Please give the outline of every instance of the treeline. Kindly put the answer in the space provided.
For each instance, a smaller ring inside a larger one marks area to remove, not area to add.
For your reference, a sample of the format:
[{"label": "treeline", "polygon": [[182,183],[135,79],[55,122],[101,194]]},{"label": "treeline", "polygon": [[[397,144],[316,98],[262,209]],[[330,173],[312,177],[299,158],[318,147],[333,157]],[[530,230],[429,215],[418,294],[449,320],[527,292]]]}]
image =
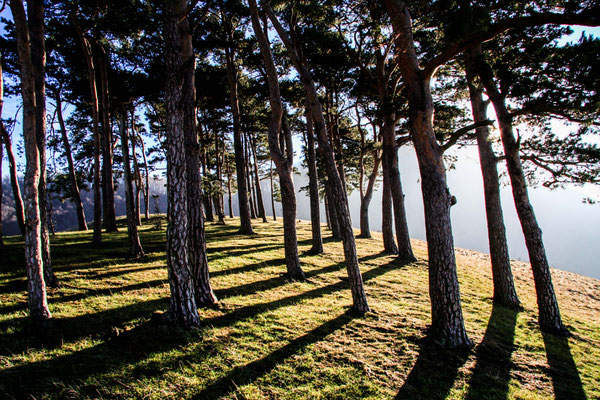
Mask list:
[{"label": "treeline", "polygon": [[[407,262],[415,260],[410,241],[397,150],[410,144],[416,151],[424,204],[432,313],[430,334],[449,348],[472,345],[464,327],[449,210],[456,201],[445,181],[450,148],[476,144],[481,161],[494,287],[493,301],[514,308],[521,307],[511,270],[499,192],[499,174],[506,169],[531,262],[542,330],[561,335],[569,334],[560,316],[540,229],[528,196],[527,184],[533,180],[551,187],[572,183],[598,183],[600,151],[590,138],[598,133],[599,39],[584,35],[569,42],[570,25],[599,26],[600,6],[594,2],[493,2],[309,1],[94,1],[32,1],[9,0],[12,15],[1,43],[7,93],[21,93],[26,163],[24,194],[13,185],[17,219],[25,236],[30,315],[37,323],[51,320],[44,287],[59,284],[51,266],[47,215],[49,192],[74,202],[79,229],[87,230],[87,219],[93,220],[93,241],[101,244],[103,231],[116,231],[115,181],[123,176],[131,257],[144,256],[136,229],[151,211],[149,190],[152,173],[167,174],[167,259],[171,296],[166,320],[186,326],[199,326],[198,308],[217,302],[211,287],[204,235],[204,221],[224,222],[233,215],[231,194],[237,192],[241,234],[253,234],[253,218],[266,222],[269,205],[262,196],[261,181],[271,184],[271,210],[275,219],[275,200],[282,202],[286,274],[293,280],[305,280],[297,245],[294,170],[296,136],[302,143],[302,162],[308,171],[313,253],[324,252],[319,207],[322,198],[333,238],[342,242],[354,309],[362,313],[370,310],[360,271],[347,196],[353,189],[360,192],[360,237],[370,237],[369,212],[374,188],[382,181],[383,250]],[[15,120],[2,122],[2,140],[9,159],[11,179],[17,179],[11,136]],[[85,216],[80,193],[84,186],[93,190],[93,218]],[[557,120],[565,124],[565,132],[553,132],[552,125]]]}]

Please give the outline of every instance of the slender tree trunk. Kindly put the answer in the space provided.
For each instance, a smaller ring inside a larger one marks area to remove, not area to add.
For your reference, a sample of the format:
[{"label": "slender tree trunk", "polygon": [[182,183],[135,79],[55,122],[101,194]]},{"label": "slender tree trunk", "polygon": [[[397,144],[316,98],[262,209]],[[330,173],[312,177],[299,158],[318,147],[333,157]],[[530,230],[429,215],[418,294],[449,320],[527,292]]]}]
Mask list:
[{"label": "slender tree trunk", "polygon": [[30,34],[31,56],[35,80],[35,106],[36,140],[40,161],[39,198],[41,230],[42,246],[42,257],[44,265],[44,278],[47,286],[55,286],[59,283],[52,269],[50,247],[48,209],[48,196],[46,188],[46,107],[45,84],[45,73],[46,57],[44,31],[44,6],[42,1],[32,1],[27,8],[27,14]]},{"label": "slender tree trunk", "polygon": [[251,178],[250,170],[249,165],[250,161],[247,143],[244,147],[245,169],[246,183],[247,183],[250,212],[251,219],[256,219],[258,213],[256,209],[255,196],[253,184]]},{"label": "slender tree trunk", "polygon": [[238,86],[237,69],[235,65],[235,56],[232,49],[227,46],[225,46],[228,77],[230,92],[230,99],[233,119],[234,147],[236,169],[238,197],[240,218],[240,233],[245,234],[253,234],[250,216],[250,212],[245,167],[241,128],[240,115],[238,97]]},{"label": "slender tree trunk", "polygon": [[[26,16],[22,0],[11,0],[10,5],[15,25],[23,102],[23,133],[25,144],[26,167],[25,180],[25,258],[28,283],[28,293],[30,316],[37,323],[43,323],[51,318],[51,314],[48,308],[44,276],[42,252],[41,216],[39,200],[40,158],[36,132],[36,84],[35,70],[32,59],[32,50]],[[41,7],[37,0],[30,0],[28,7]],[[41,23],[44,21],[40,20],[34,22]]]},{"label": "slender tree trunk", "polygon": [[102,205],[100,172],[101,164],[101,152],[100,121],[98,99],[96,81],[96,72],[92,48],[91,44],[84,34],[79,24],[75,15],[71,16],[75,28],[78,34],[88,69],[88,77],[90,88],[94,144],[93,157],[94,161],[93,172],[94,213],[93,243],[99,244],[102,239]]},{"label": "slender tree trunk", "polygon": [[262,189],[260,185],[260,180],[258,168],[258,163],[256,151],[256,138],[251,137],[249,141],[250,141],[253,159],[254,171],[255,182],[257,199],[258,201],[258,206],[259,216],[263,222],[267,222],[266,213],[263,200]]},{"label": "slender tree trunk", "polygon": [[392,200],[391,192],[385,173],[383,177],[382,198],[382,234],[384,247],[384,251],[389,254],[398,254],[398,250],[394,236],[392,223],[393,219]]},{"label": "slender tree trunk", "polygon": [[514,137],[512,118],[506,106],[504,95],[499,92],[493,77],[493,72],[484,59],[479,46],[472,54],[476,59],[479,76],[494,107],[497,117],[504,149],[509,177],[511,182],[514,202],[523,231],[533,273],[539,312],[539,323],[542,330],[559,335],[568,335],[569,331],[562,322],[558,303],[555,294],[548,263],[542,238],[542,232],[537,222],[528,194],[526,179],[523,171],[519,153],[519,141]]},{"label": "slender tree trunk", "polygon": [[321,104],[319,99],[314,81],[306,65],[302,62],[296,45],[291,41],[268,3],[263,1],[262,5],[287,49],[291,60],[300,76],[311,109],[321,153],[323,154],[328,177],[331,182],[331,189],[340,226],[340,231],[343,243],[345,260],[353,302],[353,308],[359,312],[366,312],[370,311],[359,266],[353,229],[351,223],[345,188],[338,172],[333,150],[327,136],[327,130]]},{"label": "slender tree trunk", "polygon": [[[201,151],[200,153],[201,161],[202,173],[205,177],[207,174],[207,166],[206,143],[208,142],[208,138],[205,137],[204,132],[203,126],[200,124],[198,124],[201,144],[200,142]],[[210,196],[206,195],[208,196],[203,196],[204,214],[206,222],[214,222],[214,217]],[[208,131],[207,134],[208,137]]]},{"label": "slender tree trunk", "polygon": [[223,164],[222,159],[222,155],[220,149],[219,137],[218,132],[215,127],[214,131],[215,133],[215,145],[216,173],[218,189],[215,198],[215,208],[217,212],[218,220],[219,224],[225,224],[225,216],[223,200],[222,168]]},{"label": "slender tree trunk", "polygon": [[363,194],[361,201],[360,208],[360,225],[361,233],[358,237],[365,238],[371,238],[371,235],[369,223],[369,208],[372,198],[374,190],[376,180],[378,175],[378,171],[381,163],[381,158],[376,150],[374,153],[374,162],[373,169],[368,179],[367,187]]},{"label": "slender tree trunk", "polygon": [[271,198],[272,214],[273,220],[277,220],[276,214],[275,201],[274,191],[273,172],[273,163],[271,159],[270,166],[270,186]]},{"label": "slender tree trunk", "polygon": [[[520,307],[520,303],[515,286],[511,268],[500,196],[500,187],[496,157],[490,141],[490,133],[487,125],[476,128],[476,137],[483,180],[489,243],[494,289],[493,301],[514,309]],[[487,104],[483,99],[483,91],[475,82],[476,75],[470,50],[465,55],[465,67],[470,96],[473,120],[476,123],[487,119]]]},{"label": "slender tree trunk", "polygon": [[135,181],[134,198],[134,208],[136,225],[141,227],[140,201],[140,195],[142,187],[142,183],[141,174],[137,157],[135,130],[133,126],[135,123],[135,119],[132,119],[132,152],[134,172],[133,176]]},{"label": "slender tree trunk", "polygon": [[265,65],[271,109],[271,116],[268,133],[268,141],[271,157],[277,168],[281,188],[284,231],[284,245],[287,273],[289,278],[297,280],[305,280],[305,275],[300,264],[298,253],[296,217],[296,198],[293,177],[293,156],[292,135],[285,116],[279,86],[278,77],[271,52],[269,39],[261,27],[256,0],[249,0],[253,28],[258,41]]},{"label": "slender tree trunk", "polygon": [[[121,141],[123,161],[124,175],[127,225],[129,244],[129,255],[134,258],[143,257],[144,253],[140,241],[137,228],[137,217],[135,211],[134,193],[133,189],[131,168],[129,156],[130,149],[129,146],[129,137],[127,123],[127,116],[125,111],[120,111],[120,119]],[[135,120],[132,120],[132,124],[135,124]]]},{"label": "slender tree trunk", "polygon": [[460,300],[460,293],[458,281],[450,216],[451,196],[447,185],[445,167],[443,161],[443,152],[436,139],[433,127],[434,108],[430,84],[431,76],[424,75],[419,65],[412,33],[412,24],[410,15],[404,3],[398,0],[385,0],[386,7],[391,19],[396,47],[403,50],[398,54],[398,63],[403,79],[409,106],[409,117],[408,122],[420,169],[425,214],[426,234],[428,246],[429,270],[429,283],[432,315],[431,334],[447,347],[460,347],[473,345],[466,333]]},{"label": "slender tree trunk", "polygon": [[9,162],[9,171],[10,179],[15,205],[15,210],[16,218],[21,234],[25,235],[25,218],[23,202],[19,185],[15,157],[12,148],[10,137],[2,121],[3,93],[3,77],[2,66],[0,62],[0,124],[1,138],[6,149],[8,162]]},{"label": "slender tree trunk", "polygon": [[316,254],[324,252],[321,231],[320,215],[318,174],[317,168],[314,131],[314,127],[312,117],[312,112],[309,104],[305,100],[305,115],[307,123],[307,133],[306,154],[308,166],[310,204],[311,216],[312,240],[312,246],[310,252]]},{"label": "slender tree trunk", "polygon": [[328,219],[331,231],[332,231],[332,239],[337,241],[342,239],[340,223],[339,219],[335,205],[335,201],[333,197],[330,180],[326,179],[324,183],[327,202],[326,206]]},{"label": "slender tree trunk", "polygon": [[167,192],[168,196],[167,261],[170,289],[171,293],[169,311],[170,317],[174,322],[187,326],[198,326],[200,322],[197,310],[193,275],[190,267],[189,238],[188,189],[187,184],[186,119],[184,90],[188,75],[182,72],[187,65],[194,65],[187,48],[191,43],[191,34],[187,17],[180,21],[180,16],[187,7],[187,0],[175,0],[165,3],[165,23],[163,32],[165,41],[165,53],[167,77],[165,92],[167,148]]},{"label": "slender tree trunk", "polygon": [[326,194],[324,197],[326,219],[326,223],[327,229],[331,230],[331,226],[329,214],[329,209],[328,198]]},{"label": "slender tree trunk", "polygon": [[396,143],[395,127],[396,125],[394,116],[387,113],[384,117],[384,123],[382,128],[383,136],[383,173],[387,175],[390,190],[392,195],[397,244],[398,248],[398,256],[402,259],[408,261],[415,261],[416,259],[413,253],[409,234],[404,201],[404,196],[402,188],[398,163],[398,150]]},{"label": "slender tree trunk", "polygon": [[99,64],[101,95],[101,119],[102,135],[101,139],[102,153],[102,183],[104,203],[104,217],[103,222],[107,232],[114,232],[118,231],[116,223],[115,201],[114,190],[114,182],[112,168],[113,164],[112,137],[112,131],[110,117],[110,110],[108,80],[107,74],[108,64],[108,59],[105,51],[102,46],[98,46],[100,51],[99,60]]},{"label": "slender tree trunk", "polygon": [[[149,220],[149,204],[150,200],[149,187],[149,167],[146,154],[145,145],[143,139],[136,129],[136,135],[141,147],[141,150],[144,164],[145,174],[144,194],[145,216],[145,220]],[[135,118],[134,114],[131,118]]]},{"label": "slender tree trunk", "polygon": [[87,224],[85,218],[84,210],[83,206],[77,181],[77,178],[74,166],[71,147],[69,141],[62,113],[62,105],[60,92],[57,91],[55,96],[57,113],[65,155],[67,160],[72,200],[75,205],[78,224],[78,229],[81,231],[87,231]]},{"label": "slender tree trunk", "polygon": [[232,202],[232,196],[231,177],[231,173],[229,170],[229,166],[228,164],[227,173],[227,180],[228,200],[228,206],[229,214],[230,218],[234,218]]}]

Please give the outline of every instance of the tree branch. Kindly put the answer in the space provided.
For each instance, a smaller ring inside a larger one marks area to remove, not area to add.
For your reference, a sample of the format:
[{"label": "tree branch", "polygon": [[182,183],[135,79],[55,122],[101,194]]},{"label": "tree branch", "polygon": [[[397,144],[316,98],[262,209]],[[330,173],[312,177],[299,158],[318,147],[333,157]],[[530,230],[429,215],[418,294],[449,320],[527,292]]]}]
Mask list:
[{"label": "tree branch", "polygon": [[488,126],[493,125],[494,121],[490,120],[482,120],[484,121],[479,121],[466,126],[457,130],[452,134],[447,142],[441,146],[443,151],[444,152],[457,143],[460,138],[468,132],[482,126]]}]

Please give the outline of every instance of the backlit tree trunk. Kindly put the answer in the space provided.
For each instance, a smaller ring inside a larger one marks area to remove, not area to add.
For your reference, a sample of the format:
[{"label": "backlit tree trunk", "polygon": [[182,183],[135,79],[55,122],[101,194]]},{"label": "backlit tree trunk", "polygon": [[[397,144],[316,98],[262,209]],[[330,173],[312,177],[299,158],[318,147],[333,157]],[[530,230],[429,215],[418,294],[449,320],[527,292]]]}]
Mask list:
[{"label": "backlit tree trunk", "polygon": [[[43,323],[52,317],[48,308],[43,268],[42,249],[41,220],[39,199],[40,157],[36,134],[36,105],[35,70],[33,65],[29,30],[22,0],[10,0],[10,6],[15,26],[21,83],[21,90],[23,102],[23,133],[25,144],[26,167],[25,182],[25,256],[30,317],[37,323]],[[31,0],[28,6],[36,7],[36,0]]]},{"label": "backlit tree trunk", "polygon": [[494,81],[493,72],[484,59],[480,49],[475,49],[476,64],[480,78],[493,105],[497,116],[515,205],[524,235],[533,273],[539,312],[539,323],[542,330],[560,335],[568,335],[569,332],[562,322],[558,303],[555,294],[548,263],[542,238],[542,232],[537,222],[532,205],[529,200],[526,179],[523,171],[519,153],[519,143],[514,137],[512,117],[506,106],[504,95],[499,91]]},{"label": "backlit tree trunk", "polygon": [[249,140],[251,148],[253,160],[253,169],[255,182],[257,201],[258,209],[259,213],[259,217],[262,218],[262,222],[267,222],[265,209],[263,200],[262,189],[260,183],[260,178],[258,168],[258,162],[256,152],[256,140],[254,137],[250,137]]},{"label": "backlit tree trunk", "polygon": [[94,215],[93,243],[100,244],[102,237],[102,208],[101,185],[101,155],[100,120],[96,80],[96,71],[91,43],[85,36],[74,13],[71,17],[79,38],[85,58],[88,71],[88,78],[90,89],[92,112],[92,120],[94,144],[93,157],[94,161],[93,170]]},{"label": "backlit tree trunk", "polygon": [[309,182],[309,190],[311,213],[312,242],[311,253],[318,254],[323,253],[323,242],[321,232],[320,213],[318,172],[316,162],[316,156],[314,130],[312,115],[309,104],[305,100],[305,116],[307,123],[307,130],[306,135],[307,137],[306,146]]},{"label": "backlit tree trunk", "polygon": [[55,95],[57,116],[61,133],[61,137],[66,156],[69,175],[70,185],[72,200],[75,205],[78,224],[78,229],[81,231],[87,231],[87,224],[85,218],[84,210],[77,181],[71,149],[63,117],[61,95],[58,90]]},{"label": "backlit tree trunk", "polygon": [[382,188],[382,234],[384,247],[384,251],[389,254],[398,254],[398,250],[393,232],[393,223],[392,196],[386,176],[384,173]]},{"label": "backlit tree trunk", "polygon": [[[476,136],[483,180],[490,254],[494,287],[493,301],[512,308],[520,308],[520,303],[515,286],[511,268],[500,196],[500,186],[496,158],[492,145],[488,126],[476,127]],[[476,74],[474,70],[472,55],[477,56],[468,50],[465,54],[465,66],[467,81],[469,89],[473,120],[476,123],[487,119],[487,104],[483,99],[482,90],[475,82]]]},{"label": "backlit tree trunk", "polygon": [[171,296],[169,310],[170,318],[176,323],[186,326],[198,326],[200,322],[195,299],[194,281],[190,266],[189,243],[188,196],[186,158],[186,115],[184,101],[187,100],[184,93],[187,74],[183,74],[186,64],[194,66],[188,46],[191,46],[191,34],[187,17],[180,21],[180,16],[187,6],[187,2],[183,0],[165,1],[165,20],[164,24],[165,56],[167,78],[165,89],[167,160],[168,225],[167,230],[167,263]]},{"label": "backlit tree trunk", "polygon": [[446,181],[446,173],[443,161],[443,152],[436,139],[433,127],[434,109],[430,84],[431,76],[424,74],[419,65],[412,34],[412,23],[410,15],[404,3],[398,0],[385,0],[385,4],[392,23],[399,66],[403,79],[409,106],[409,128],[417,155],[421,176],[421,184],[424,203],[426,231],[429,260],[429,283],[432,315],[431,334],[448,347],[470,346],[472,343],[466,333],[460,300],[460,294],[457,273],[450,216],[451,196]]},{"label": "backlit tree trunk", "polygon": [[278,172],[281,191],[284,232],[284,244],[287,274],[291,279],[300,280],[305,279],[305,275],[300,265],[298,254],[296,216],[296,198],[293,177],[293,151],[291,131],[287,123],[281,98],[277,73],[272,56],[269,40],[261,25],[256,0],[249,0],[253,29],[258,41],[265,65],[271,110],[271,115],[268,133],[268,141],[271,157],[275,164]]},{"label": "backlit tree trunk", "polygon": [[232,111],[233,123],[234,148],[236,169],[237,185],[240,220],[240,233],[245,234],[253,234],[250,216],[250,210],[248,196],[248,189],[246,177],[244,154],[242,139],[238,94],[237,69],[235,65],[235,57],[232,50],[226,45],[226,58],[228,77],[230,92],[230,99]]},{"label": "backlit tree trunk", "polygon": [[337,168],[333,150],[327,136],[327,129],[322,108],[312,76],[305,64],[301,62],[296,45],[292,42],[268,3],[262,2],[263,8],[266,12],[287,49],[288,54],[300,77],[311,109],[320,149],[323,156],[328,176],[331,183],[330,188],[338,217],[343,244],[345,260],[353,302],[353,308],[359,312],[366,312],[370,311],[358,262],[355,240],[350,218],[350,214],[345,189]]},{"label": "backlit tree trunk", "polygon": [[[144,254],[139,238],[137,227],[137,217],[135,212],[134,193],[132,181],[133,177],[132,176],[129,155],[130,150],[129,145],[129,137],[127,123],[127,116],[125,111],[121,111],[120,116],[121,146],[122,150],[124,174],[127,225],[129,244],[129,252],[130,256],[135,258],[144,256]],[[135,120],[132,120],[132,124],[134,124]]]}]

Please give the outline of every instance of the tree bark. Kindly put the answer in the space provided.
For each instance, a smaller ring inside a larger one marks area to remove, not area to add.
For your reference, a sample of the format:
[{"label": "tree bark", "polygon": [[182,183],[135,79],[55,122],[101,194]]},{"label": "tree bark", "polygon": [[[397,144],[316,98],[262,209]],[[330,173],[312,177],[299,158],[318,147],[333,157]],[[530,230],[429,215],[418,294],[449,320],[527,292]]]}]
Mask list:
[{"label": "tree bark", "polygon": [[93,173],[94,212],[93,243],[98,244],[102,241],[102,205],[100,168],[101,170],[101,146],[100,129],[99,127],[100,121],[98,99],[96,81],[96,72],[92,47],[90,42],[85,36],[78,22],[75,13],[71,17],[81,43],[88,70],[88,77],[90,88],[94,144],[93,156],[94,160]]},{"label": "tree bark", "polygon": [[277,220],[276,213],[275,202],[274,191],[273,176],[273,172],[272,161],[271,159],[270,168],[270,184],[271,198],[272,214],[273,220]]},{"label": "tree bark", "polygon": [[494,81],[493,72],[485,60],[479,48],[475,50],[476,63],[479,76],[494,107],[497,117],[507,165],[508,172],[512,188],[514,202],[523,231],[533,273],[539,312],[539,323],[542,330],[559,335],[568,335],[569,331],[562,322],[558,303],[555,294],[548,263],[542,238],[542,232],[537,222],[532,205],[529,200],[526,179],[523,171],[519,153],[519,141],[514,137],[512,118],[506,106],[505,96],[499,91]]},{"label": "tree bark", "polygon": [[[15,25],[23,102],[23,133],[25,144],[26,165],[25,182],[25,256],[30,317],[38,324],[44,323],[52,317],[48,307],[46,293],[46,284],[44,278],[42,247],[41,221],[39,197],[40,163],[39,149],[37,145],[36,126],[36,82],[35,71],[32,59],[30,36],[25,12],[22,0],[11,0],[10,5]],[[32,0],[27,6],[35,7],[36,0]]]},{"label": "tree bark", "polygon": [[288,277],[295,280],[305,280],[305,275],[300,264],[297,241],[296,210],[296,198],[293,177],[293,156],[292,135],[285,116],[280,91],[277,72],[274,63],[268,38],[261,25],[256,0],[249,0],[250,9],[253,29],[258,41],[265,65],[271,110],[271,115],[268,132],[268,141],[271,157],[277,168],[281,190],[284,231],[284,245],[287,273]]},{"label": "tree bark", "polygon": [[187,0],[174,0],[165,3],[165,18],[164,27],[165,53],[167,77],[165,92],[167,148],[167,192],[168,196],[167,261],[170,289],[171,293],[169,311],[171,321],[186,326],[199,326],[200,322],[195,299],[194,281],[190,267],[189,240],[188,189],[187,185],[186,121],[184,87],[187,75],[184,70],[189,66],[194,66],[194,59],[190,56],[188,48],[191,44],[191,34],[187,17],[180,21],[180,15],[187,7]]},{"label": "tree bark", "polygon": [[392,198],[394,214],[394,222],[396,230],[396,236],[399,258],[408,261],[415,261],[416,259],[413,253],[409,234],[404,201],[404,196],[402,188],[398,163],[398,149],[396,143],[395,126],[396,128],[395,116],[386,112],[382,129],[383,137],[383,149],[382,153],[383,172],[387,177]]},{"label": "tree bark", "polygon": [[71,191],[72,200],[75,205],[78,224],[78,229],[81,231],[87,231],[87,224],[85,218],[84,210],[83,206],[77,181],[77,178],[74,166],[71,147],[69,141],[63,117],[61,95],[57,89],[55,95],[57,115],[61,132],[61,137],[67,161]]},{"label": "tree bark", "polygon": [[433,126],[434,109],[430,84],[431,76],[424,74],[419,65],[412,34],[412,24],[410,15],[404,3],[398,0],[385,0],[385,4],[392,23],[395,44],[398,51],[398,64],[403,78],[409,105],[409,127],[417,155],[420,171],[425,213],[426,234],[428,246],[429,264],[429,281],[432,315],[431,334],[447,347],[460,347],[473,345],[466,333],[460,300],[460,293],[457,275],[450,215],[451,197],[446,181],[446,172],[442,157],[443,153],[435,137]]},{"label": "tree bark", "polygon": [[44,277],[47,286],[56,286],[58,281],[53,271],[51,261],[49,231],[48,206],[48,196],[46,188],[46,107],[45,84],[45,69],[46,59],[44,29],[44,8],[43,1],[31,1],[27,7],[27,13],[30,35],[31,57],[35,79],[35,106],[36,140],[40,161],[39,198],[41,231],[42,243],[42,257],[44,265]]},{"label": "tree bark", "polygon": [[230,218],[234,218],[232,202],[232,196],[231,177],[231,173],[229,169],[229,162],[227,165],[227,180],[228,200],[228,206],[229,214]]},{"label": "tree bark", "polygon": [[[476,137],[483,180],[489,244],[494,288],[493,301],[511,308],[520,308],[520,303],[515,286],[511,268],[500,196],[500,185],[496,157],[490,139],[490,132],[488,126],[476,127]],[[473,121],[476,123],[487,119],[487,104],[483,99],[483,91],[475,82],[476,74],[474,70],[473,59],[477,54],[470,51],[465,51],[465,68],[473,117]]]},{"label": "tree bark", "polygon": [[327,198],[326,206],[329,225],[332,232],[332,239],[337,241],[342,240],[340,223],[339,219],[335,205],[335,201],[333,197],[331,186],[331,182],[328,178],[324,181],[326,200]]},{"label": "tree bark", "polygon": [[247,185],[242,137],[238,96],[238,86],[237,69],[235,65],[235,57],[232,49],[226,46],[226,60],[230,93],[230,98],[233,120],[234,148],[235,158],[239,208],[240,218],[240,234],[253,234],[250,216],[250,211],[248,197],[248,189]]},{"label": "tree bark", "polygon": [[253,182],[251,178],[250,167],[249,168],[250,160],[250,155],[248,142],[247,135],[244,135],[244,150],[245,168],[245,172],[247,180],[248,193],[251,219],[257,218],[258,214],[258,211],[256,207],[255,194]]},{"label": "tree bark", "polygon": [[314,126],[312,118],[312,112],[309,104],[305,100],[305,115],[307,127],[306,138],[307,136],[306,153],[308,168],[310,205],[311,215],[312,245],[310,252],[314,254],[319,254],[324,252],[321,231],[320,214],[319,193],[318,172],[316,162],[316,156],[314,130]]},{"label": "tree bark", "polygon": [[382,198],[382,234],[384,247],[384,251],[389,254],[398,254],[398,249],[394,237],[392,220],[393,221],[392,197],[387,178],[385,173],[383,177]]},{"label": "tree bark", "polygon": [[338,217],[344,250],[345,260],[353,302],[353,308],[357,311],[362,313],[370,311],[357,258],[355,239],[351,223],[347,199],[343,183],[338,172],[333,150],[327,136],[327,129],[321,105],[313,78],[307,67],[301,60],[296,44],[292,42],[268,3],[263,1],[262,5],[268,16],[283,42],[290,58],[300,76],[311,110],[319,143],[319,147],[324,159],[328,177],[331,182],[331,191]]},{"label": "tree bark", "polygon": [[102,134],[101,138],[102,154],[102,184],[104,204],[104,214],[103,223],[107,232],[114,232],[118,231],[116,220],[114,186],[114,182],[112,168],[113,164],[112,137],[112,131],[110,119],[110,109],[108,79],[107,75],[108,63],[108,58],[104,48],[98,44],[99,51],[99,64],[101,96],[101,107],[100,109]]},{"label": "tree bark", "polygon": [[[135,210],[134,193],[132,181],[132,176],[129,155],[130,150],[129,145],[129,137],[127,123],[127,117],[126,112],[122,110],[120,113],[120,119],[121,141],[123,161],[124,175],[127,225],[129,244],[129,255],[134,258],[143,257],[144,253],[140,241],[137,228],[137,218]],[[134,124],[136,120],[132,120],[132,124]]]}]

